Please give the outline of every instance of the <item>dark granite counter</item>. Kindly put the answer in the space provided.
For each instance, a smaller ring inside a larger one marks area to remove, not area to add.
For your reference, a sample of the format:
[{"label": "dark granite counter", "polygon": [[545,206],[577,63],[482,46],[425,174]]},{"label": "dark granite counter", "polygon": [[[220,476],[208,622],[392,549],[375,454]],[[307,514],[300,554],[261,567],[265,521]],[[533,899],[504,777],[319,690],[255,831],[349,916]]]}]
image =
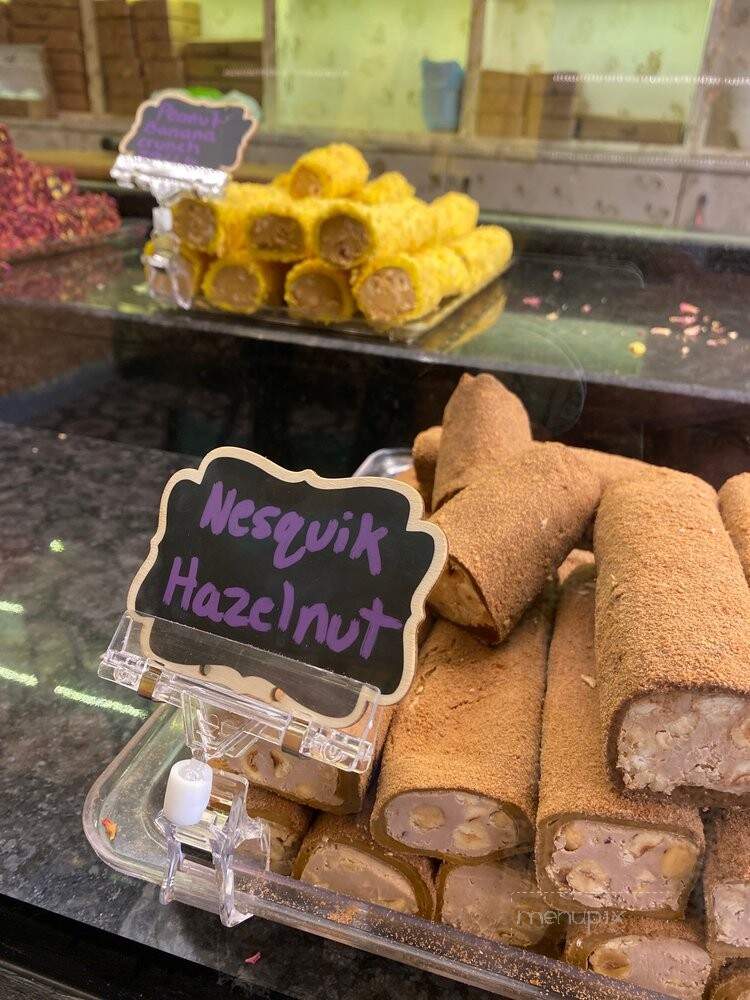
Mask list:
[{"label": "dark granite counter", "polygon": [[[87,931],[98,928],[110,935],[111,968],[128,959],[128,941],[195,963],[175,970],[186,992],[164,994],[192,997],[191,976],[206,987],[206,970],[215,970],[215,985],[242,996],[274,996],[319,999],[481,997],[485,994],[420,971],[255,918],[227,931],[216,917],[179,904],[160,906],[156,887],[119,875],[97,860],[80,827],[82,803],[90,785],[142,722],[151,707],[148,702],[97,677],[98,656],[106,647],[123,609],[127,586],[146,551],[163,483],[186,460],[144,448],[0,425],[0,463],[4,471],[0,486],[0,729],[3,749],[0,770],[0,899],[30,904],[22,913],[31,934],[26,959],[36,954],[48,961],[45,921],[51,913],[76,921],[76,938],[88,942],[82,963],[94,962]],[[263,959],[255,966],[244,965],[244,958],[259,950]],[[0,935],[0,947],[12,936],[8,927]]]}]

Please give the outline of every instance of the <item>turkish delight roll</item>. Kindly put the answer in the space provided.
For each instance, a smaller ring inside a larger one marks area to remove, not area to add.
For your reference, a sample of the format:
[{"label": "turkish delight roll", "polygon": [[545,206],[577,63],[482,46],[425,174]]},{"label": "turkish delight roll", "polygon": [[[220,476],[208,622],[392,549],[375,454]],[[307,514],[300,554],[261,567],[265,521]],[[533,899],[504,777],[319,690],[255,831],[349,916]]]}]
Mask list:
[{"label": "turkish delight roll", "polygon": [[292,314],[316,322],[325,323],[344,322],[354,315],[354,301],[352,296],[347,273],[318,258],[310,258],[300,262],[291,269],[287,275],[285,283],[285,300]]},{"label": "turkish delight roll", "polygon": [[433,864],[427,859],[384,848],[372,839],[369,828],[371,801],[359,814],[347,816],[319,815],[304,840],[293,868],[294,877],[317,886],[401,912],[432,919],[435,911],[435,894]]},{"label": "turkish delight roll", "polygon": [[285,270],[282,265],[258,260],[241,251],[216,260],[209,267],[203,280],[203,292],[208,302],[214,307],[234,313],[251,314],[266,305],[278,305],[282,302]]},{"label": "turkish delight roll", "polygon": [[415,193],[415,188],[404,175],[396,171],[389,171],[368,182],[356,197],[364,203],[371,205],[399,201],[413,197]]},{"label": "turkish delight roll", "polygon": [[433,510],[437,510],[442,504],[461,490],[474,478],[483,479],[508,457],[529,447],[533,441],[528,415],[521,400],[490,374],[482,373],[476,376],[466,374],[462,375],[444,410],[442,430],[434,477]]},{"label": "turkish delight roll", "polygon": [[707,857],[704,875],[704,890],[708,937],[712,951],[721,957],[739,957],[750,958],[750,813],[745,810],[727,810],[716,813],[707,829]]},{"label": "turkish delight roll", "polygon": [[263,198],[256,199],[245,209],[243,219],[247,249],[259,259],[287,262],[299,261],[314,254],[312,236],[315,223],[327,204],[326,200],[315,198],[293,199],[278,189],[269,187]]},{"label": "turkish delight roll", "polygon": [[417,674],[411,691],[397,711],[383,753],[372,820],[373,837],[383,846],[459,863],[505,857],[530,849],[536,804],[538,758],[549,624],[549,617],[539,605],[529,611],[507,642],[502,647],[488,648],[469,633],[445,621],[437,621],[421,649]]},{"label": "turkish delight roll", "polygon": [[315,253],[333,265],[347,269],[362,265],[371,258],[417,251],[432,242],[434,230],[434,220],[428,205],[417,197],[372,205],[352,200],[331,201],[316,222],[313,234]]},{"label": "turkish delight roll", "polygon": [[460,257],[448,247],[431,247],[415,253],[395,253],[375,257],[360,270],[353,284],[353,292],[358,305],[370,324],[377,327],[401,325],[419,318],[435,310],[443,298],[458,294],[465,288],[467,277],[465,268]]},{"label": "turkish delight roll", "polygon": [[490,643],[502,642],[580,538],[599,501],[599,481],[570,451],[560,444],[539,444],[509,459],[493,473],[469,485],[433,515],[432,520],[444,531],[448,544],[448,562],[430,596],[430,604],[439,615],[468,628]]},{"label": "turkish delight roll", "polygon": [[684,920],[667,920],[641,915],[626,915],[617,919],[577,923],[573,920],[568,930],[564,959],[572,964],[608,977],[683,1000],[700,1000],[711,972],[711,959],[704,945],[700,924]]},{"label": "turkish delight roll", "polygon": [[699,869],[704,839],[700,814],[695,807],[629,800],[612,787],[601,746],[594,648],[594,566],[583,566],[572,572],[562,586],[548,661],[548,677],[543,720],[536,853],[537,877],[540,888],[551,907],[574,912],[601,909],[640,911],[667,917],[682,914]]},{"label": "turkish delight roll", "polygon": [[412,457],[414,468],[420,491],[425,502],[426,511],[430,511],[434,486],[435,471],[442,433],[441,425],[436,425],[418,433],[414,440],[412,448]]},{"label": "turkish delight roll", "polygon": [[439,244],[444,244],[468,235],[476,228],[479,212],[479,205],[475,200],[466,194],[459,192],[449,192],[431,201],[430,206],[434,219],[434,241]]},{"label": "turkish delight roll", "polygon": [[619,788],[704,803],[747,803],[750,792],[750,595],[736,551],[722,523],[714,493],[703,482],[676,472],[665,476],[646,476],[614,483],[604,492],[595,522],[594,547],[598,570],[596,594],[596,648],[602,729],[612,776]]},{"label": "turkish delight roll", "polygon": [[726,528],[738,553],[746,579],[750,585],[750,473],[743,473],[726,481],[719,491],[719,503],[721,515]]},{"label": "turkish delight roll", "polygon": [[373,770],[379,758],[393,713],[391,708],[379,707],[376,712],[374,727],[374,750],[371,764],[365,772],[350,772],[341,770],[326,763],[285,750],[260,741],[241,759],[231,764],[231,769],[243,772],[253,784],[266,788],[296,802],[319,810],[337,814],[357,813],[362,807]]},{"label": "turkish delight roll", "polygon": [[457,864],[445,862],[440,866],[437,879],[437,919],[468,933],[518,947],[538,949],[544,942],[559,939],[565,928],[565,920],[562,914],[552,914],[540,893],[528,858],[520,856],[498,861],[494,860],[471,864]]},{"label": "turkish delight roll", "polygon": [[222,197],[217,199],[205,199],[195,195],[183,195],[171,205],[172,229],[181,242],[197,250],[216,256],[243,249],[243,219],[246,209],[257,199],[266,197],[270,186],[263,184],[230,182]]},{"label": "turkish delight roll", "polygon": [[456,251],[465,263],[469,276],[469,291],[477,288],[493,277],[503,272],[510,264],[513,252],[512,238],[509,232],[501,226],[485,225],[478,227],[461,238],[451,243],[451,247]]},{"label": "turkish delight roll", "polygon": [[369,166],[360,151],[347,143],[337,143],[313,149],[299,157],[291,169],[288,189],[293,198],[313,197],[336,198],[356,195],[366,184],[369,173]]},{"label": "turkish delight roll", "polygon": [[[248,816],[265,820],[268,824],[270,843],[270,869],[278,874],[289,875],[300,848],[303,838],[309,827],[314,816],[313,810],[283,798],[266,789],[250,785],[245,802]],[[252,855],[255,851],[255,845],[248,851]],[[244,849],[240,846],[240,852],[245,853]]]},{"label": "turkish delight roll", "polygon": [[740,959],[727,962],[716,974],[711,980],[708,996],[710,1000],[750,1000],[750,959]]}]

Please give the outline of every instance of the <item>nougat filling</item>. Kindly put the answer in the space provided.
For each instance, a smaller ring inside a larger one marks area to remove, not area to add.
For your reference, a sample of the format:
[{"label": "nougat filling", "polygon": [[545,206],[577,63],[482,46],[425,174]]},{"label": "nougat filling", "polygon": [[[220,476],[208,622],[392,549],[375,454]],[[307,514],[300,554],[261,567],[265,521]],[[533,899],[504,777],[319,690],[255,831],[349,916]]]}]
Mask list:
[{"label": "nougat filling", "polygon": [[750,949],[750,882],[744,881],[727,882],[714,885],[712,893],[713,916],[715,924],[717,941],[741,949]]},{"label": "nougat filling", "polygon": [[302,275],[294,281],[291,287],[291,297],[294,304],[306,317],[318,321],[329,321],[337,318],[340,314],[342,306],[340,291],[335,281],[329,276],[324,274],[307,273]]},{"label": "nougat filling", "polygon": [[258,745],[250,751],[242,761],[242,769],[253,783],[294,798],[321,806],[336,807],[344,802],[338,790],[340,772],[335,768],[310,758],[300,757],[278,748],[265,745]]},{"label": "nougat filling", "polygon": [[216,234],[216,221],[214,208],[210,203],[197,200],[193,198],[183,198],[172,207],[172,229],[179,239],[201,250],[209,249]]},{"label": "nougat filling", "polygon": [[279,215],[274,213],[269,213],[253,220],[250,229],[250,237],[252,245],[259,251],[291,253],[304,253],[304,234],[298,221],[288,216]]},{"label": "nougat filling", "polygon": [[[269,834],[270,848],[270,870],[281,875],[290,875],[299,849],[302,838],[300,834],[273,820],[266,820]],[[240,853],[244,854],[261,865],[264,860],[257,841],[250,841],[240,846]]]},{"label": "nougat filling", "polygon": [[402,268],[386,267],[376,271],[363,282],[358,293],[359,301],[363,311],[374,323],[393,323],[400,317],[414,308],[416,299],[410,277]]},{"label": "nougat filling", "polygon": [[352,897],[374,903],[403,913],[418,914],[419,908],[415,891],[408,879],[399,871],[374,855],[348,844],[332,842],[324,842],[313,850],[300,876],[301,880]]},{"label": "nougat filling", "polygon": [[446,876],[443,886],[441,920],[463,931],[503,943],[523,947],[533,947],[543,938],[547,929],[545,917],[549,911],[542,898],[533,875],[525,863],[519,863],[514,860],[506,862],[488,862],[461,866],[451,869]]},{"label": "nougat filling", "polygon": [[258,300],[260,291],[257,277],[238,265],[227,264],[216,273],[212,280],[212,297],[214,301],[233,309],[242,310],[253,310],[260,304]]},{"label": "nougat filling", "polygon": [[293,197],[297,198],[313,196],[319,196],[322,192],[322,185],[319,177],[314,171],[307,167],[301,166],[294,171],[290,184],[290,192]]},{"label": "nougat filling", "polygon": [[464,858],[479,858],[516,847],[520,838],[516,821],[496,800],[477,794],[444,790],[432,791],[422,790],[398,794],[386,805],[384,813],[386,831],[391,838],[426,854]]},{"label": "nougat filling", "polygon": [[349,268],[358,263],[370,250],[368,233],[364,224],[348,215],[333,215],[323,221],[320,227],[319,240],[320,255],[329,262],[343,268]]},{"label": "nougat filling", "polygon": [[662,830],[637,828],[618,824],[579,819],[558,824],[552,833],[551,844],[547,845],[548,856],[543,860],[544,871],[564,899],[574,900],[591,908],[614,907],[637,911],[678,909],[694,877],[699,857],[698,850],[688,838]]},{"label": "nougat filling", "polygon": [[619,731],[617,764],[627,788],[635,790],[645,789],[668,794],[681,787],[710,790],[740,796],[750,794],[750,699],[734,695],[670,691],[652,693],[628,706]]},{"label": "nougat filling", "polygon": [[625,935],[613,938],[594,949],[588,957],[588,968],[600,974],[632,983],[637,986],[684,1000],[700,1000],[710,971],[710,960],[706,951],[695,944],[681,939],[664,937],[648,938],[638,935]]},{"label": "nougat filling", "polygon": [[493,620],[470,574],[456,561],[451,558],[430,595],[430,603],[441,616],[466,627],[485,630],[494,630]]}]

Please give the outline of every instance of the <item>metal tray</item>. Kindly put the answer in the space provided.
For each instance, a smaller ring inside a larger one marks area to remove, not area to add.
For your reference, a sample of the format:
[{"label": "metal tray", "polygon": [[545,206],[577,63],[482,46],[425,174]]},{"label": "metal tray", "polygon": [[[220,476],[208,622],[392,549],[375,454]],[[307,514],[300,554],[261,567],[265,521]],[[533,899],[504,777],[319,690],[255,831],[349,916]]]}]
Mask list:
[{"label": "metal tray", "polygon": [[[235,860],[236,905],[240,910],[475,986],[496,994],[521,1000],[562,996],[579,1000],[619,1000],[623,998],[653,999],[659,995],[573,967],[553,958],[476,937],[453,928],[363,902],[253,867],[250,861]],[[160,706],[92,786],[84,804],[83,828],[97,856],[118,872],[159,885],[163,880],[167,862],[165,840],[154,822],[162,804],[168,773],[173,763],[187,756],[180,711],[168,705]],[[178,875],[175,898],[209,912],[218,912],[215,877],[209,863],[194,862]],[[356,474],[393,476],[404,469],[411,459],[406,449],[381,449],[368,457]],[[110,841],[102,824],[105,817],[118,823],[116,838]]]}]

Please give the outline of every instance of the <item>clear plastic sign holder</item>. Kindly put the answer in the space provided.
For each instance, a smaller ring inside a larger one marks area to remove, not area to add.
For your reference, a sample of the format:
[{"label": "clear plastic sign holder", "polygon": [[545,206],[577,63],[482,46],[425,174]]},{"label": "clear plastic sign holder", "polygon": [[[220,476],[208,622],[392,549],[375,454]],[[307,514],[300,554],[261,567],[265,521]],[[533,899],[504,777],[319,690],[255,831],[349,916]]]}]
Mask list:
[{"label": "clear plastic sign holder", "polygon": [[[142,621],[126,612],[98,666],[99,676],[155,700],[180,709],[185,741],[193,760],[174,765],[157,825],[165,839],[168,862],[160,897],[165,904],[174,898],[176,880],[194,860],[185,855],[198,851],[199,865],[211,864],[214,870],[220,918],[229,927],[252,914],[237,911],[234,892],[235,866],[239,851],[245,865],[250,857],[262,868],[269,868],[270,844],[267,823],[247,816],[246,805],[248,782],[244,776],[221,768],[226,760],[243,757],[260,741],[344,771],[366,772],[373,758],[375,720],[380,691],[375,687],[302,662],[175,623],[152,619],[150,628],[166,629],[180,662],[199,664],[200,678],[179,673],[163,661],[143,654]],[[268,698],[238,694],[210,682],[211,664],[232,663],[244,677],[255,677]],[[309,712],[287,699],[285,692],[304,691]]]}]

